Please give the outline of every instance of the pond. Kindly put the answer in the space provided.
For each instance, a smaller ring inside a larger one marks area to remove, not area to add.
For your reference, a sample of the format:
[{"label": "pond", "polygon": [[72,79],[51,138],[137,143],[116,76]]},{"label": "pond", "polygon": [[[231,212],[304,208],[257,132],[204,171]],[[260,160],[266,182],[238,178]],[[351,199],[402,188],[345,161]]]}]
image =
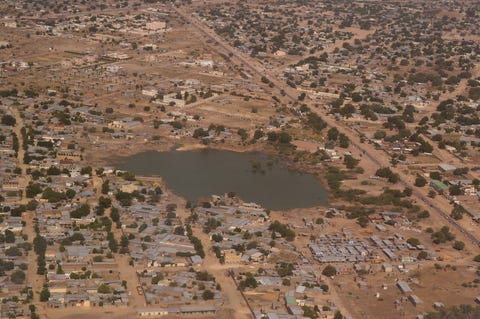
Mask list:
[{"label": "pond", "polygon": [[120,169],[129,171],[142,176],[161,176],[171,190],[190,201],[195,202],[200,198],[212,195],[222,195],[228,192],[234,192],[246,202],[254,202],[272,210],[289,210],[295,208],[304,208],[327,204],[327,192],[319,180],[313,175],[292,170],[287,168],[286,164],[262,153],[241,153],[208,149],[203,150],[158,152],[152,151],[140,153],[132,156],[121,158],[116,166]]}]

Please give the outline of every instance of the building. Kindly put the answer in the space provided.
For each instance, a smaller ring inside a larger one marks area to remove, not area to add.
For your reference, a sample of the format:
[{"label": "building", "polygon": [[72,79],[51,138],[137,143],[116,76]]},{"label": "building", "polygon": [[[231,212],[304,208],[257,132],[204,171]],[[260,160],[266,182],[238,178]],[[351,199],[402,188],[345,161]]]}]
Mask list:
[{"label": "building", "polygon": [[74,161],[79,161],[82,159],[82,155],[81,152],[73,150],[63,150],[57,152],[57,159],[62,160],[66,159]]},{"label": "building", "polygon": [[414,306],[416,306],[421,304],[424,302],[417,296],[412,294],[408,297],[410,301],[411,301]]},{"label": "building", "polygon": [[169,312],[168,309],[162,308],[145,308],[137,310],[137,313],[139,317],[155,317],[168,315]]},{"label": "building", "polygon": [[397,286],[402,292],[403,293],[407,293],[412,292],[412,290],[406,282],[402,280],[400,280],[397,282]]},{"label": "building", "polygon": [[453,165],[447,164],[440,164],[438,165],[441,170],[445,172],[452,171],[454,171],[457,167]]},{"label": "building", "polygon": [[448,186],[443,183],[443,182],[436,180],[431,180],[430,182],[430,186],[435,190],[439,192],[443,192],[448,190]]}]

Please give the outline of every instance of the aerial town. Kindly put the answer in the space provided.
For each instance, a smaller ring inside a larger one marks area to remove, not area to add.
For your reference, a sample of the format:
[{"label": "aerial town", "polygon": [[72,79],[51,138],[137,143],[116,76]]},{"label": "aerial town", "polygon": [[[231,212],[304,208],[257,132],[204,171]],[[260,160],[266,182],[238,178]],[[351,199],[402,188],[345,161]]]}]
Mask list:
[{"label": "aerial town", "polygon": [[381,319],[386,318],[449,319],[480,318],[480,2],[473,0],[229,0],[2,0],[0,10],[0,318],[65,319],[201,318],[240,319]]}]

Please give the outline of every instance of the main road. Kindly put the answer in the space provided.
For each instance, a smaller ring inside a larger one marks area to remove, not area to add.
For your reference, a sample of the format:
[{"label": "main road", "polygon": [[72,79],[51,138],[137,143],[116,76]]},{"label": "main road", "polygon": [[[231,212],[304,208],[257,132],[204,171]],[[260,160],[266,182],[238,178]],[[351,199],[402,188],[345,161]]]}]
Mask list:
[{"label": "main road", "polygon": [[[213,41],[218,51],[229,56],[231,62],[249,70],[252,74],[258,77],[257,82],[264,87],[263,83],[259,79],[264,76],[268,78],[279,91],[284,91],[284,96],[280,98],[287,104],[292,104],[296,102],[299,92],[282,81],[278,80],[275,74],[271,74],[268,70],[255,61],[250,57],[240,52],[234,48],[198,19],[194,17],[183,8],[173,8],[182,18],[193,26],[197,31],[205,36],[208,40]],[[391,166],[389,157],[384,153],[376,149],[370,144],[361,143],[359,133],[342,121],[338,121],[333,117],[320,108],[313,106],[313,101],[304,101],[310,108],[314,112],[322,116],[323,120],[331,127],[336,127],[349,138],[353,147],[362,155],[363,159],[369,161],[373,166],[378,168]],[[480,241],[471,233],[464,228],[448,215],[448,211],[452,206],[439,205],[420,190],[414,186],[410,176],[403,172],[392,168],[392,170],[400,175],[402,186],[413,188],[412,199],[422,202],[425,206],[430,208],[445,220],[450,225],[476,246],[480,246]]]}]

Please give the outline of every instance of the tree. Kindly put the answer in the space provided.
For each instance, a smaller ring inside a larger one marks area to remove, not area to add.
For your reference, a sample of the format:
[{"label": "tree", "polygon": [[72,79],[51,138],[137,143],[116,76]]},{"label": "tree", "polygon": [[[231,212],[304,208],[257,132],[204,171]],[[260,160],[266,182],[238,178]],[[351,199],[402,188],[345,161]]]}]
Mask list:
[{"label": "tree", "polygon": [[390,183],[395,183],[399,181],[399,175],[392,172],[390,168],[386,167],[382,167],[384,168],[380,168],[376,171],[375,175],[383,178],[387,178]]},{"label": "tree", "polygon": [[107,294],[111,292],[111,290],[109,286],[105,284],[102,284],[98,287],[97,292],[103,294]]},{"label": "tree", "polygon": [[274,221],[269,227],[269,231],[270,230],[273,232],[277,232],[288,241],[293,241],[296,235],[294,231],[288,227],[288,225],[283,224],[278,221]]},{"label": "tree", "polygon": [[108,194],[109,190],[110,190],[109,187],[109,181],[108,179],[106,180],[102,183],[102,187],[101,190],[102,194]]},{"label": "tree", "polygon": [[463,191],[460,185],[456,184],[455,185],[451,185],[449,188],[449,193],[451,196],[455,196],[462,195],[463,193]]},{"label": "tree", "polygon": [[91,166],[89,166],[81,168],[80,173],[82,175],[90,175],[90,176],[92,175],[92,171],[93,171]]},{"label": "tree", "polygon": [[302,308],[303,312],[303,317],[305,317],[309,318],[314,319],[318,318],[318,316],[315,310],[311,307],[307,306],[303,306]]},{"label": "tree", "polygon": [[279,133],[279,137],[278,139],[279,143],[286,144],[290,143],[292,139],[292,137],[286,132],[283,131]]},{"label": "tree", "polygon": [[256,288],[258,285],[258,284],[252,273],[248,272],[247,271],[245,280],[244,280],[239,283],[239,287],[242,291],[243,290],[248,287],[252,288]]},{"label": "tree", "polygon": [[428,258],[428,253],[425,251],[420,251],[418,255],[417,254],[417,259],[422,260],[424,260]]},{"label": "tree", "polygon": [[348,169],[354,169],[357,165],[359,162],[359,160],[355,159],[353,156],[349,155],[345,155],[344,158],[344,163]]},{"label": "tree", "polygon": [[110,207],[111,205],[111,199],[107,197],[101,196],[100,197],[98,203],[99,206],[105,208],[105,209]]},{"label": "tree", "polygon": [[350,141],[348,137],[345,134],[341,133],[339,135],[339,146],[343,148],[348,148],[350,143]]},{"label": "tree", "polygon": [[455,241],[453,245],[453,248],[457,250],[463,250],[465,247],[465,243],[462,241]]},{"label": "tree", "polygon": [[257,140],[263,137],[264,136],[264,132],[261,130],[257,129],[254,133],[254,139]]},{"label": "tree", "polygon": [[430,172],[429,176],[430,176],[431,179],[437,180],[441,180],[442,178],[441,174],[439,173],[441,172],[436,171],[434,172]]},{"label": "tree", "polygon": [[413,191],[410,187],[405,187],[405,188],[402,193],[404,195],[402,196],[409,197],[412,195]]},{"label": "tree", "polygon": [[337,140],[339,133],[338,129],[335,127],[333,127],[328,130],[327,135],[328,140],[335,141]]},{"label": "tree", "polygon": [[31,200],[27,203],[26,208],[27,210],[32,211],[36,210],[36,207],[37,209],[39,203],[35,200]]},{"label": "tree", "polygon": [[423,210],[423,211],[419,213],[417,217],[421,219],[427,218],[431,215],[430,214],[427,210]]},{"label": "tree", "polygon": [[67,198],[65,194],[66,193],[54,191],[52,188],[48,187],[43,192],[42,197],[43,199],[47,199],[49,203],[56,203],[60,201],[64,200]]},{"label": "tree", "polygon": [[367,217],[362,215],[363,216],[359,216],[357,219],[358,224],[363,228],[367,227],[369,221]]},{"label": "tree", "polygon": [[454,240],[455,239],[455,235],[451,233],[449,227],[447,226],[443,226],[439,231],[432,233],[432,239],[435,244],[445,243],[445,242]]},{"label": "tree", "polygon": [[70,212],[71,219],[72,218],[77,218],[77,219],[88,216],[90,213],[90,208],[88,204],[82,204],[81,206],[74,210]]},{"label": "tree", "polygon": [[212,291],[207,289],[208,290],[204,290],[204,292],[202,294],[202,298],[205,300],[211,300],[213,299],[215,295]]},{"label": "tree", "polygon": [[427,180],[423,177],[421,176],[417,176],[415,180],[415,184],[413,184],[417,187],[423,187],[427,184]]},{"label": "tree", "polygon": [[307,116],[307,120],[308,124],[313,130],[317,132],[321,132],[323,129],[327,127],[327,125],[325,121],[319,116],[315,113],[309,112]]},{"label": "tree", "polygon": [[421,244],[420,243],[419,239],[415,238],[412,237],[412,238],[407,239],[407,243],[413,246],[417,246]]},{"label": "tree", "polygon": [[237,134],[241,137],[242,141],[245,141],[247,139],[248,135],[247,131],[245,129],[241,128],[237,130]]},{"label": "tree", "polygon": [[284,278],[282,281],[282,285],[286,286],[290,286],[291,285],[291,281],[287,278]]},{"label": "tree", "polygon": [[13,232],[8,229],[4,231],[5,235],[5,242],[8,243],[14,243],[15,241],[15,236]]},{"label": "tree", "polygon": [[336,275],[336,269],[335,267],[331,265],[327,265],[323,270],[322,273],[324,276],[331,277],[335,275]]},{"label": "tree", "polygon": [[34,183],[29,183],[29,184],[26,188],[26,194],[27,198],[32,198],[39,194],[43,192],[42,187],[41,188],[40,184]]},{"label": "tree", "polygon": [[333,319],[344,319],[344,318],[340,311],[336,311],[334,316]]},{"label": "tree", "polygon": [[114,207],[112,207],[110,214],[110,219],[111,217],[112,221],[118,224],[120,221],[120,216],[118,208]]},{"label": "tree", "polygon": [[40,301],[42,302],[44,302],[48,301],[51,295],[49,291],[48,287],[45,286],[40,293]]},{"label": "tree", "polygon": [[4,115],[3,115],[1,120],[1,124],[9,126],[14,126],[16,125],[16,121],[15,117],[14,117],[10,115],[6,114]]},{"label": "tree", "polygon": [[12,274],[10,278],[13,283],[16,284],[22,284],[25,280],[26,276],[24,272],[20,270],[18,270],[13,273]]},{"label": "tree", "polygon": [[68,197],[66,198],[73,199],[71,198],[75,197],[76,193],[75,190],[69,188],[69,189],[66,190],[65,195]]},{"label": "tree", "polygon": [[469,98],[476,101],[476,100],[480,99],[480,87],[472,87],[471,89],[470,87],[468,94],[469,94]]},{"label": "tree", "polygon": [[453,219],[458,220],[462,219],[464,214],[466,213],[466,211],[463,207],[463,206],[455,204],[454,208],[452,210],[450,215]]}]

